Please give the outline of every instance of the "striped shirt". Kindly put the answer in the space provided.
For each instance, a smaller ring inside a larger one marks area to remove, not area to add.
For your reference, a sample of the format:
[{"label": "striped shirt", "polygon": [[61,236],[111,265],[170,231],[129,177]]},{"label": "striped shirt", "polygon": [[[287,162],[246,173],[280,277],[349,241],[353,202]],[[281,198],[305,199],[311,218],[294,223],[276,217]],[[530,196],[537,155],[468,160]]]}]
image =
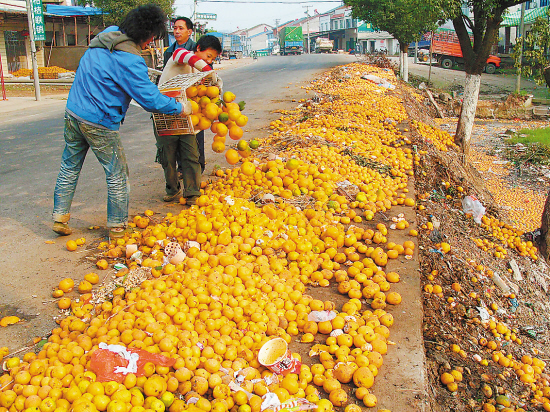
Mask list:
[{"label": "striped shirt", "polygon": [[200,59],[192,52],[182,48],[176,50],[168,61],[163,71],[158,83],[160,85],[177,75],[184,74],[188,74],[201,71],[210,71],[213,69],[204,60]]},{"label": "striped shirt", "polygon": [[213,70],[210,65],[209,65],[203,60],[199,58],[191,51],[181,48],[175,51],[172,56],[172,59],[179,64],[186,64],[202,72],[209,71]]}]

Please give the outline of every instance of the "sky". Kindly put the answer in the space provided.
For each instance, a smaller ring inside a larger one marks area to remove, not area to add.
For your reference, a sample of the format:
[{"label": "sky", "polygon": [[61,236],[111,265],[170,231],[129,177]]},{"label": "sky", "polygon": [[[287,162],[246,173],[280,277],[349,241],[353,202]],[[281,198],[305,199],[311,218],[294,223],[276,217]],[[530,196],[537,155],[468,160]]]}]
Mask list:
[{"label": "sky", "polygon": [[[247,1],[250,3],[238,3],[228,0],[224,2],[212,2],[208,0],[204,0],[197,3],[197,13],[217,13],[217,21],[208,21],[207,28],[223,32],[230,32],[240,29],[245,29],[263,23],[275,26],[275,20],[280,18],[280,24],[284,23],[290,20],[306,17],[306,6],[309,6],[309,12],[312,16],[315,9],[321,14],[343,3],[339,1],[287,0],[281,0],[277,3],[273,0],[238,0],[241,1]],[[189,17],[193,14],[193,0],[175,0],[175,4],[176,14]]]}]

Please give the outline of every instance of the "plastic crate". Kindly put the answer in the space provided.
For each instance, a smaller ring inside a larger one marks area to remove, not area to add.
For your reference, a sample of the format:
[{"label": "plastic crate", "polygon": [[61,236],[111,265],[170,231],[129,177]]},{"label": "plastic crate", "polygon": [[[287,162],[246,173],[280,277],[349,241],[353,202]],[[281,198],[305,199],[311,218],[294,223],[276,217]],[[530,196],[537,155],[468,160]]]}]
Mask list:
[{"label": "plastic crate", "polygon": [[[158,86],[161,93],[174,98],[183,103],[187,99],[186,94],[186,89],[191,86],[203,84],[207,86],[212,84],[212,72],[201,73],[185,74],[176,76]],[[154,126],[159,136],[189,134],[194,134],[195,130],[190,117],[185,115],[168,115],[160,113],[154,113],[153,118]]]},{"label": "plastic crate", "polygon": [[54,73],[41,73],[39,74],[39,78],[46,79],[58,79],[58,73],[56,72]]}]

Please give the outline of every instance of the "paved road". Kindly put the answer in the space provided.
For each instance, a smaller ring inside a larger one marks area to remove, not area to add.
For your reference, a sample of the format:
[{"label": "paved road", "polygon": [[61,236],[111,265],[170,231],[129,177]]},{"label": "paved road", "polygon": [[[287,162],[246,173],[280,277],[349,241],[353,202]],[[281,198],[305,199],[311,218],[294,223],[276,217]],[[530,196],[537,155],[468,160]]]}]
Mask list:
[{"label": "paved road", "polygon": [[[3,252],[0,256],[0,316],[16,313],[28,321],[3,330],[0,336],[0,346],[6,345],[12,349],[18,348],[31,337],[43,335],[52,328],[52,316],[57,313],[50,299],[51,288],[68,275],[79,281],[90,269],[90,263],[84,259],[86,252],[67,252],[64,248],[66,238],[58,238],[51,230],[50,216],[53,203],[53,192],[63,146],[62,136],[64,101],[55,102],[30,108],[23,113],[0,113],[0,203],[2,207],[0,211],[0,248]],[[239,100],[247,100],[246,113],[250,118],[245,137],[264,136],[269,121],[280,116],[272,110],[295,106],[291,99],[305,96],[305,91],[300,88],[316,74],[337,65],[356,61],[352,55],[303,55],[305,56],[266,57],[243,67],[221,70],[225,90],[233,91]],[[131,107],[120,131],[130,167],[130,179],[132,187],[130,213],[135,214],[150,208],[157,212],[178,212],[180,207],[164,204],[160,200],[164,192],[163,172],[159,165],[154,163],[155,151],[150,115],[136,107]],[[87,227],[94,225],[104,226],[106,221],[106,185],[103,171],[91,153],[84,165],[73,204],[71,224],[76,231],[69,238],[84,236],[90,241],[105,234],[105,230],[87,231]],[[223,157],[210,151],[211,133],[207,133],[207,168],[211,171],[215,164],[227,166]],[[45,244],[50,240],[54,240],[55,244]]]},{"label": "paved road", "polygon": [[[516,83],[516,76],[513,74],[504,74],[499,70],[494,74],[482,73],[480,92],[482,98],[493,98],[496,96],[509,94],[515,91]],[[431,69],[431,81],[435,88],[450,91],[451,89],[456,90],[463,86],[465,81],[465,72],[460,69],[443,69],[435,63]],[[415,64],[413,58],[409,56],[409,73],[413,75],[428,79],[430,70],[429,63],[421,62]],[[521,88],[522,92],[530,94],[534,93],[539,87],[532,81],[522,78],[521,83]],[[388,58],[398,64],[398,57]]]}]

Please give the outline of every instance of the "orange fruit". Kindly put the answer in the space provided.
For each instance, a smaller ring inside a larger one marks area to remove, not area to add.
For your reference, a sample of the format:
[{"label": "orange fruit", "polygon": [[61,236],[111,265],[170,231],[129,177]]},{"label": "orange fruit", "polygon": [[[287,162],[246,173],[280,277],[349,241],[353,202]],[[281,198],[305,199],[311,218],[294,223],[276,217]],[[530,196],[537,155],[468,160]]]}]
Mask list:
[{"label": "orange fruit", "polygon": [[252,176],[256,171],[256,167],[252,162],[246,161],[241,166],[241,172],[246,175],[248,176]]},{"label": "orange fruit", "polygon": [[240,115],[235,121],[236,125],[242,127],[243,127],[247,124],[248,120],[248,117],[244,115]]},{"label": "orange fruit", "polygon": [[207,96],[212,99],[213,99],[219,96],[219,88],[215,86],[208,86],[206,90],[206,96]]},{"label": "orange fruit", "polygon": [[226,161],[231,165],[232,165],[236,164],[239,160],[239,155],[237,151],[233,149],[228,149],[225,155],[226,159]]},{"label": "orange fruit", "polygon": [[201,97],[206,95],[207,87],[207,86],[201,84],[197,86],[197,94],[200,98]]},{"label": "orange fruit", "polygon": [[217,135],[225,137],[227,135],[228,131],[228,129],[226,125],[222,123],[218,123],[216,130]]},{"label": "orange fruit", "polygon": [[229,91],[225,91],[223,95],[223,101],[226,103],[230,103],[234,101],[236,97],[235,94]]},{"label": "orange fruit", "polygon": [[66,293],[68,293],[72,291],[74,287],[74,281],[70,278],[66,278],[61,281],[60,282],[58,286],[59,289]]},{"label": "orange fruit", "polygon": [[232,126],[229,130],[229,134],[230,138],[234,140],[238,140],[242,138],[243,134],[243,131],[239,126],[235,125],[236,126]]},{"label": "orange fruit", "polygon": [[98,283],[99,281],[99,275],[98,275],[95,273],[92,272],[85,275],[85,280],[89,282],[90,284],[94,285]]},{"label": "orange fruit", "polygon": [[197,102],[191,100],[192,114],[198,114],[200,111],[200,107]]},{"label": "orange fruit", "polygon": [[197,127],[200,130],[205,130],[211,127],[211,120],[206,117],[201,117],[198,122]]},{"label": "orange fruit", "polygon": [[193,114],[189,116],[191,123],[193,126],[197,126],[200,120],[200,117],[195,114]]},{"label": "orange fruit", "polygon": [[218,107],[216,104],[212,103],[208,103],[204,109],[203,108],[203,113],[208,119],[213,120],[217,119],[218,115]]},{"label": "orange fruit", "polygon": [[186,94],[188,98],[192,98],[197,96],[198,95],[198,91],[196,86],[192,86],[186,89]]},{"label": "orange fruit", "polygon": [[78,246],[75,240],[70,240],[66,242],[66,247],[68,251],[74,251],[76,250]]},{"label": "orange fruit", "polygon": [[214,141],[212,144],[212,150],[217,153],[221,153],[224,152],[226,147],[224,143],[220,141]]},{"label": "orange fruit", "polygon": [[108,264],[107,260],[103,259],[101,259],[96,262],[96,265],[99,269],[104,270],[108,268]]},{"label": "orange fruit", "polygon": [[228,115],[230,120],[235,121],[242,115],[239,109],[237,108],[233,108],[228,111]]}]

